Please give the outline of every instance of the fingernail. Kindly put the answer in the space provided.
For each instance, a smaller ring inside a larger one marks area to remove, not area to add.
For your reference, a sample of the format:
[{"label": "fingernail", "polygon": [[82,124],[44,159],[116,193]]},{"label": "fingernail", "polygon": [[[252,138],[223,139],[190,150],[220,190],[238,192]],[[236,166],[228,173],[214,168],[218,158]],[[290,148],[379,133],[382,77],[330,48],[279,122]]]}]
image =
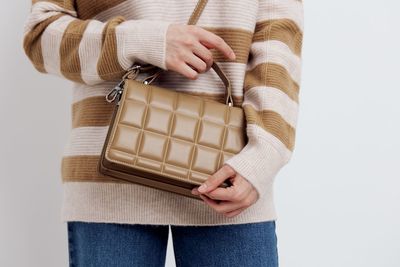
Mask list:
[{"label": "fingernail", "polygon": [[207,186],[204,182],[198,189],[198,191],[202,192],[206,192],[205,191],[207,187]]},{"label": "fingernail", "polygon": [[196,188],[193,188],[191,191],[192,194],[197,195],[197,191]]},{"label": "fingernail", "polygon": [[232,60],[235,60],[236,58],[236,56],[234,52],[231,52],[231,56]]}]

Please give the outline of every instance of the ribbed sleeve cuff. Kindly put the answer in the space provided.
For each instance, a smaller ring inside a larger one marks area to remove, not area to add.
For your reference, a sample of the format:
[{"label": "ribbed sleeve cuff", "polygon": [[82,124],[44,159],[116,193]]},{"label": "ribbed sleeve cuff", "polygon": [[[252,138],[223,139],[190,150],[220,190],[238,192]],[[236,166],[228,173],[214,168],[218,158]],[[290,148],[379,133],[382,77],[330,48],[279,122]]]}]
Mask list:
[{"label": "ribbed sleeve cuff", "polygon": [[166,21],[144,20],[129,20],[120,24],[117,28],[117,38],[120,45],[119,52],[119,60],[124,68],[128,68],[135,62],[139,60],[145,63],[154,65],[166,70],[166,64],[165,60],[166,50],[166,37],[168,26],[172,23]]},{"label": "ribbed sleeve cuff", "polygon": [[279,171],[288,161],[288,155],[284,156],[278,151],[274,145],[258,135],[254,133],[253,129],[247,130],[253,134],[249,136],[249,141],[239,153],[226,160],[224,163],[230,166],[238,173],[249,181],[256,189],[260,197],[265,195],[265,193],[270,191],[269,187],[273,187],[274,178]]}]

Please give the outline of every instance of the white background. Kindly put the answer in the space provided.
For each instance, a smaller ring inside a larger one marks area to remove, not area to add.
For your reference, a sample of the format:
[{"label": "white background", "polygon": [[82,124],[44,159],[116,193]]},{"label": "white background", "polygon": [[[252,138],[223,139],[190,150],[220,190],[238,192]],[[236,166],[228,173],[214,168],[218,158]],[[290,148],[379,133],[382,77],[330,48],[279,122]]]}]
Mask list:
[{"label": "white background", "polygon": [[[281,267],[400,267],[400,86],[399,82],[400,66],[400,3],[396,0],[339,0],[333,1],[305,0],[305,27],[300,109],[295,152],[291,161],[277,176],[275,199],[278,211],[277,230]],[[22,50],[22,28],[30,6],[29,1],[3,1],[0,11],[0,218],[0,266],[15,267],[52,267],[67,266],[67,234],[65,225],[60,222],[61,189],[60,170],[61,154],[70,129],[70,112],[71,90],[69,81],[36,72],[28,61]],[[167,266],[174,266],[172,246],[168,250]]]}]

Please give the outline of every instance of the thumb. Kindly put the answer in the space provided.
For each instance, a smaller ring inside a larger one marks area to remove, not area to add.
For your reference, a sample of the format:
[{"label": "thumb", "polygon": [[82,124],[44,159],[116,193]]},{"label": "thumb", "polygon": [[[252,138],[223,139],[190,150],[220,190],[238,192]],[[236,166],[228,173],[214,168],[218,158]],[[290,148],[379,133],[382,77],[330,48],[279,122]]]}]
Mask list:
[{"label": "thumb", "polygon": [[223,165],[219,170],[208,178],[197,190],[201,193],[206,193],[211,191],[215,189],[222,183],[227,179],[236,173],[227,165]]}]

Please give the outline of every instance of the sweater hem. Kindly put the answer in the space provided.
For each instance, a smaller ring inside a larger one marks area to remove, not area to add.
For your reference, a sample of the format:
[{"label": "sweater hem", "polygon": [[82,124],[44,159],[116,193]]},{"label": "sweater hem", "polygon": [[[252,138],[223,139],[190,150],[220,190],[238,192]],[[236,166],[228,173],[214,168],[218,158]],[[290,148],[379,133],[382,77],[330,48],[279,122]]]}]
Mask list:
[{"label": "sweater hem", "polygon": [[133,224],[167,225],[192,226],[204,226],[238,224],[262,222],[267,221],[277,220],[273,199],[272,189],[260,199],[237,216],[229,218],[223,215],[218,213],[202,201],[183,196],[173,193],[137,184],[128,184],[89,182],[64,182],[63,187],[63,200],[61,214],[61,221],[64,222],[74,221],[108,223]]}]

